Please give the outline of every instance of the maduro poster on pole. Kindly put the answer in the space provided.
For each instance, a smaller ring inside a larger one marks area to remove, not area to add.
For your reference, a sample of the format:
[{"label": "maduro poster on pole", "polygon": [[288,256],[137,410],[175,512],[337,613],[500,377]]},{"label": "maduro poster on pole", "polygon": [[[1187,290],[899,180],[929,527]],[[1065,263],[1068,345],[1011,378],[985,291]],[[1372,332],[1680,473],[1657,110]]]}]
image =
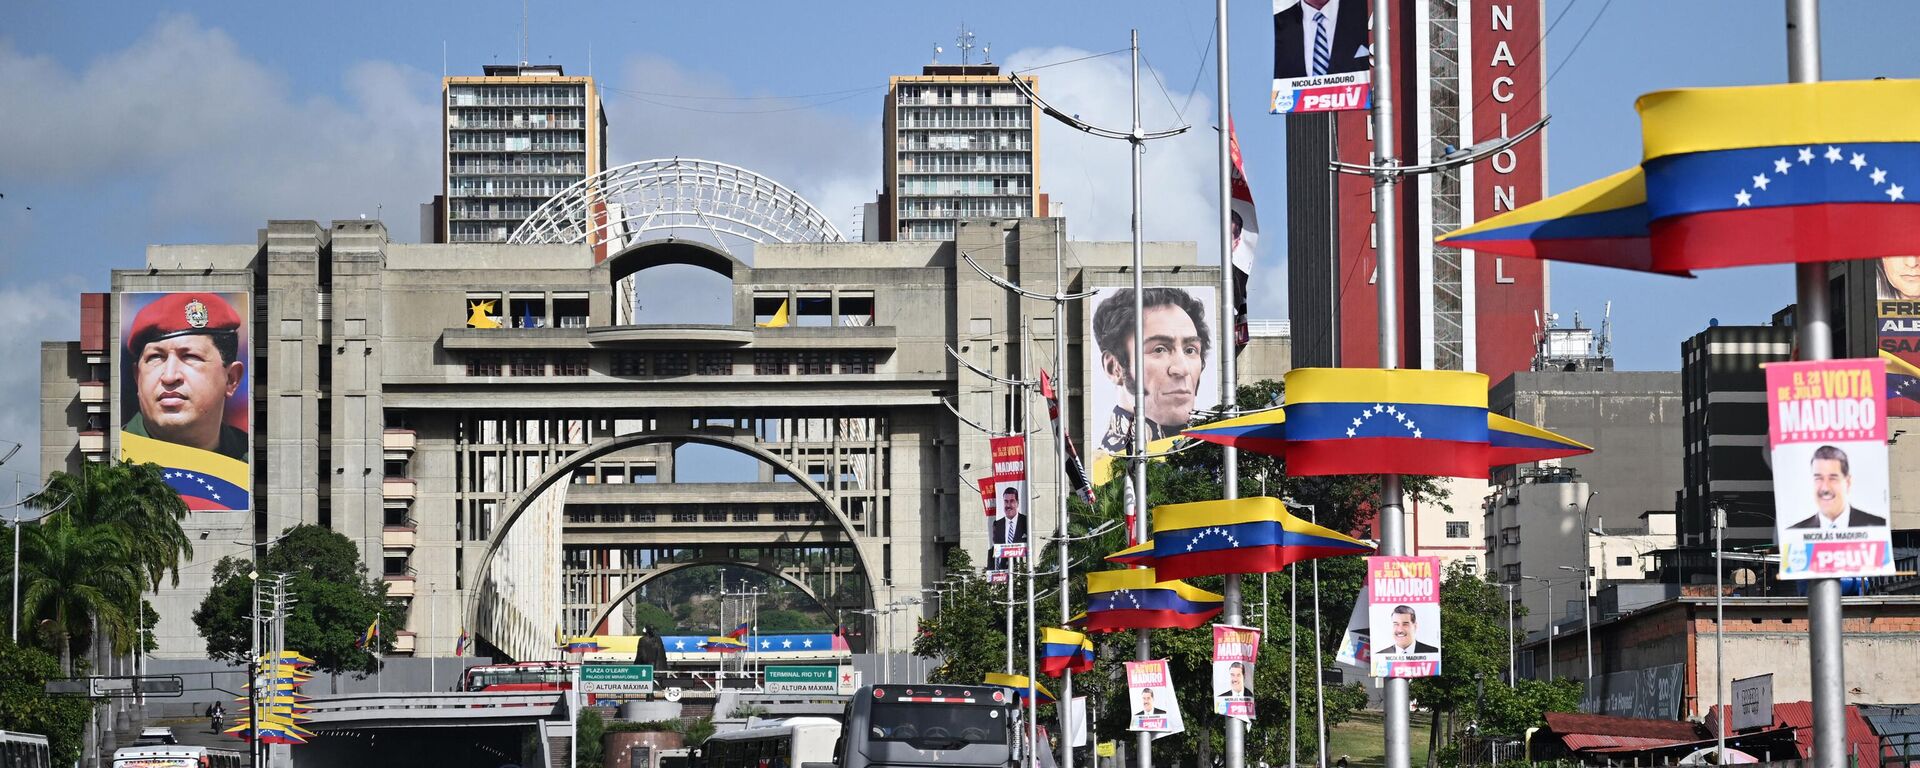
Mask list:
[{"label": "maduro poster on pole", "polygon": [[1025,450],[1025,438],[1020,436],[990,438],[990,447],[992,454],[994,497],[997,503],[998,517],[991,526],[993,566],[996,570],[1010,568],[1011,561],[1027,558],[1029,527],[1027,501]]},{"label": "maduro poster on pole", "polygon": [[1256,715],[1252,687],[1262,631],[1257,628],[1215,624],[1213,628],[1213,683],[1216,693],[1214,700],[1215,713],[1251,723]]},{"label": "maduro poster on pole", "polygon": [[1156,733],[1156,737],[1184,732],[1184,726],[1174,694],[1167,659],[1125,662],[1130,711],[1129,730]]},{"label": "maduro poster on pole", "polygon": [[1008,572],[1002,569],[994,554],[993,534],[998,529],[1000,518],[995,490],[995,478],[990,475],[979,480],[978,485],[982,498],[984,511],[987,518],[989,545],[985,561],[989,567],[986,573],[988,583],[1006,583],[1009,577]]},{"label": "maduro poster on pole", "polygon": [[1373,677],[1412,678],[1438,676],[1441,672],[1440,563],[1436,557],[1376,556],[1367,558],[1366,594],[1369,600],[1371,667]]},{"label": "maduro poster on pole", "polygon": [[1769,438],[1774,482],[1777,540],[1782,554],[1780,579],[1800,579],[1890,575],[1894,573],[1890,542],[1886,404],[1886,362],[1882,358],[1773,363],[1765,368],[1770,425]]},{"label": "maduro poster on pole", "polygon": [[1358,0],[1274,0],[1274,72],[1270,112],[1276,114],[1361,110],[1370,108],[1370,70],[1371,66],[1369,4]]}]

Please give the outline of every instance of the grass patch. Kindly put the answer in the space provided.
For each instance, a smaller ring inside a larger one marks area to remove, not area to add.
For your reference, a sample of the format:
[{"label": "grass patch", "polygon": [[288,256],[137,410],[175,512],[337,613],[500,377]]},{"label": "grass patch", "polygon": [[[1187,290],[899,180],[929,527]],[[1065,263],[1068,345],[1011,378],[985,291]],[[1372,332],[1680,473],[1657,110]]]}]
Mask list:
[{"label": "grass patch", "polygon": [[[1329,736],[1328,764],[1331,768],[1342,755],[1348,758],[1350,768],[1384,768],[1384,721],[1382,711],[1362,710],[1355,713],[1351,720],[1332,727]],[[1412,766],[1423,766],[1427,759],[1429,735],[1429,714],[1415,713],[1410,723],[1409,732]]]}]

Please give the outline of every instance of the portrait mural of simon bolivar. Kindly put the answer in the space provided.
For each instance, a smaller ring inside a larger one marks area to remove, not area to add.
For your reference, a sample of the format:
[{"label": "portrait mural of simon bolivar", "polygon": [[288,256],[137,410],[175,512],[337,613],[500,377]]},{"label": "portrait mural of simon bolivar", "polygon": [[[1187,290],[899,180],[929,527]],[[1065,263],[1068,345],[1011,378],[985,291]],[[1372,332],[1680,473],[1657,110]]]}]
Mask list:
[{"label": "portrait mural of simon bolivar", "polygon": [[122,294],[123,340],[121,375],[122,426],[120,436],[122,459],[162,465],[166,481],[196,510],[247,510],[249,481],[248,370],[244,315],[235,306],[247,307],[246,293],[179,292]]}]

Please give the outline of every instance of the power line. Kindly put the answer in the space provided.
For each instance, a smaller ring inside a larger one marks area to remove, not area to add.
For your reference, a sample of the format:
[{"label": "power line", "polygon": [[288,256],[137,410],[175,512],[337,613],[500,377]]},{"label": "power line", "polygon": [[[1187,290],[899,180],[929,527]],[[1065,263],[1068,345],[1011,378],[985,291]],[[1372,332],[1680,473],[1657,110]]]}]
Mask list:
[{"label": "power line", "polygon": [[1108,52],[1089,55],[1032,67],[1015,71],[1011,74],[1023,74],[1061,65],[1128,52],[1131,49],[1117,49]]}]

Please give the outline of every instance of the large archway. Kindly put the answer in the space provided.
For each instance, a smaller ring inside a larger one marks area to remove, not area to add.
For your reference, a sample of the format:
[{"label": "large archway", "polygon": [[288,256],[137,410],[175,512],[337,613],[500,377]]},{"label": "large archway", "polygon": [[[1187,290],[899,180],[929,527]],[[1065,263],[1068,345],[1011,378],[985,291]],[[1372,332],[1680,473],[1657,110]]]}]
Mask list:
[{"label": "large archway", "polygon": [[755,242],[839,242],[845,240],[829,219],[799,194],[773,180],[738,166],[706,160],[676,157],[647,160],[615,167],[583,179],[544,203],[514,231],[507,242],[556,244],[609,243],[619,251],[635,240],[648,239],[649,233],[674,229],[702,230]]},{"label": "large archway", "polygon": [[[497,629],[482,621],[482,602],[490,594],[499,600],[489,581],[494,563],[505,540],[525,516],[526,511],[545,492],[573,475],[576,470],[599,458],[630,448],[664,443],[709,445],[748,454],[790,477],[830,513],[832,521],[846,537],[860,574],[868,587],[860,596],[862,608],[874,608],[872,589],[876,573],[868,553],[861,545],[858,529],[833,496],[804,472],[756,444],[727,435],[697,432],[658,432],[628,434],[590,445],[554,465],[532,483],[511,497],[504,507],[505,516],[489,535],[487,546],[474,570],[474,584],[462,613],[464,622],[492,642],[491,634]],[[761,570],[755,562],[727,560],[726,564]],[[808,590],[809,597],[819,599]]]},{"label": "large archway", "polygon": [[661,565],[625,586],[595,609],[588,625],[597,625],[607,620],[627,599],[654,580],[676,572],[693,568],[719,566],[744,567],[780,579],[798,590],[822,609],[836,625],[841,624],[839,610],[815,592],[809,584],[776,568],[769,568],[759,564],[727,558],[711,558],[693,561]]}]

